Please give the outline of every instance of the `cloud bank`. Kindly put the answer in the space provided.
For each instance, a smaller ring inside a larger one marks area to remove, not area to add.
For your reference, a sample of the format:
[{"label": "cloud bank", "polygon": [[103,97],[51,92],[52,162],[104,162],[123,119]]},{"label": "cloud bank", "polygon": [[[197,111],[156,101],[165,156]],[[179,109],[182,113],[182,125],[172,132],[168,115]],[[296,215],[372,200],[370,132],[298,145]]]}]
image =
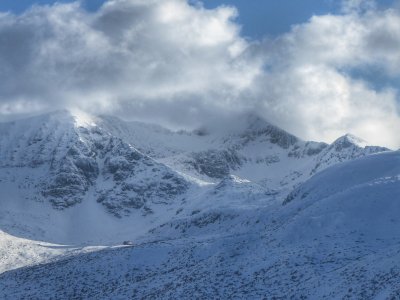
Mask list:
[{"label": "cloud bank", "polygon": [[274,123],[306,139],[330,141],[347,132],[352,132],[374,143],[394,147],[400,147],[400,120],[397,88],[391,86],[375,88],[369,83],[351,74],[371,69],[377,70],[393,81],[400,77],[400,12],[396,9],[378,10],[372,1],[349,0],[343,2],[343,14],[314,16],[306,23],[294,26],[290,32],[276,38],[259,41],[251,41],[244,38],[235,19],[238,13],[235,8],[226,6],[211,10],[204,9],[200,2],[190,4],[184,0],[109,0],[98,12],[88,13],[77,3],[35,7],[21,15],[0,13],[0,119],[11,118],[20,114],[35,113],[62,108],[78,108],[91,113],[115,114],[124,118],[141,118],[184,127],[194,127],[237,113],[255,111]]}]

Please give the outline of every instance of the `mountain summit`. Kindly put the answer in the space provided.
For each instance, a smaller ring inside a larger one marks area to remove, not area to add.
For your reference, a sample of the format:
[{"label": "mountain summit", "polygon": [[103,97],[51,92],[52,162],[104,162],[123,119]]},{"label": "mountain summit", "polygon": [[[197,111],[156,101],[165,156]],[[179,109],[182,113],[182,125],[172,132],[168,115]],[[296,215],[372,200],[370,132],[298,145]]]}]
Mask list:
[{"label": "mountain summit", "polygon": [[364,147],[369,146],[368,142],[354,135],[347,133],[349,134],[343,135],[345,136],[340,137],[333,142],[334,145],[339,148],[344,148],[354,146],[352,145],[362,148],[366,148]]}]

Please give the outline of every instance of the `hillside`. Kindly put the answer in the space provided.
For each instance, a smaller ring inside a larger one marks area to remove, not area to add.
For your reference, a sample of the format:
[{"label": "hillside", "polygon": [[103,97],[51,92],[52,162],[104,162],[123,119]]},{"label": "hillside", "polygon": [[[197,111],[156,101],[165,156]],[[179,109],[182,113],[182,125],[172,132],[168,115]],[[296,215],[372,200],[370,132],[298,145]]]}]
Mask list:
[{"label": "hillside", "polygon": [[[390,261],[398,242],[395,231],[386,229],[398,225],[396,197],[399,191],[399,153],[380,147],[369,146],[352,135],[343,136],[330,145],[323,143],[304,141],[254,115],[243,115],[243,122],[223,130],[172,131],[155,125],[125,121],[105,116],[76,115],[66,110],[32,118],[0,124],[0,188],[2,192],[0,216],[1,253],[11,252],[0,259],[0,298],[42,298],[58,295],[62,298],[76,298],[80,295],[91,298],[115,298],[133,296],[144,298],[188,298],[195,292],[199,298],[225,296],[230,293],[244,297],[259,297],[266,294],[282,297],[290,290],[293,296],[317,297],[337,295],[333,286],[352,287],[354,296],[366,288],[351,278],[351,268],[366,268],[372,260],[376,265],[363,282],[382,276],[395,280],[377,260]],[[323,286],[319,280],[325,273],[329,286]],[[123,241],[132,241],[135,247],[121,247]],[[374,274],[375,270],[380,270],[385,274]]]},{"label": "hillside", "polygon": [[133,247],[105,250],[93,253],[78,255],[64,260],[3,273],[0,277],[3,287],[0,296],[7,298],[27,296],[32,298],[50,295],[73,298],[79,295],[96,299],[125,297],[152,298],[189,298],[228,297],[232,295],[245,298],[257,298],[267,295],[278,298],[282,297],[330,299],[335,298],[367,299],[378,298],[396,298],[400,296],[400,268],[398,264],[400,240],[396,233],[400,225],[398,196],[400,189],[400,152],[391,152],[370,156],[330,168],[318,174],[299,187],[285,204],[273,205],[267,208],[238,208],[205,214],[201,213],[160,227],[152,233],[157,237],[153,242],[141,243]]}]

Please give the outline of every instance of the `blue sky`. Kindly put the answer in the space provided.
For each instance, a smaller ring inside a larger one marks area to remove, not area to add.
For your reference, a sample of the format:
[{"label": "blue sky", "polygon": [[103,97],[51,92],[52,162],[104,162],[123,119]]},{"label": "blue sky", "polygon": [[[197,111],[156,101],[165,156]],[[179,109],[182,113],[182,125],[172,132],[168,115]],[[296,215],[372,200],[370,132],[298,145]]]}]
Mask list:
[{"label": "blue sky", "polygon": [[[286,0],[205,0],[203,2],[206,8],[213,8],[220,5],[232,5],[238,8],[239,12],[239,23],[243,25],[243,32],[247,37],[258,38],[267,35],[275,35],[289,30],[292,24],[301,23],[307,20],[314,14],[324,14],[330,12],[336,12],[338,7],[334,4],[340,1],[324,0],[304,0],[300,1]],[[11,11],[15,13],[20,13],[34,4],[50,4],[57,1],[52,0],[2,0],[0,3],[0,10],[5,11]],[[84,2],[85,7],[90,10],[96,10],[105,0],[88,0]],[[73,2],[70,0],[58,0],[58,2]]]},{"label": "blue sky", "polygon": [[[323,14],[337,11],[337,4],[335,5],[332,0],[304,0],[300,1],[286,0],[203,0],[205,7],[212,8],[222,5],[232,5],[238,8],[239,12],[238,22],[243,25],[243,34],[248,37],[253,38],[259,38],[265,35],[275,35],[289,30],[292,24],[301,23],[307,20],[314,14]],[[55,0],[2,0],[0,3],[0,10],[5,11],[11,11],[15,13],[20,13],[34,4],[50,4],[56,2]],[[106,0],[87,0],[83,2],[86,8],[90,10],[96,10]],[[58,2],[72,2],[72,0],[58,0]]]},{"label": "blue sky", "polygon": [[223,1],[205,0],[204,5],[211,8],[223,4],[228,4],[237,7],[239,11],[239,17],[238,22],[243,25],[243,32],[246,37],[259,38],[265,35],[276,35],[280,33],[289,31],[291,25],[306,22],[312,15],[319,14],[325,14],[331,12],[336,12],[338,8],[332,1],[324,0],[304,0],[300,1],[286,0],[282,0],[278,1],[274,0],[227,0]]},{"label": "blue sky", "polygon": [[[0,10],[3,11],[11,11],[15,13],[20,13],[22,12],[33,5],[39,5],[52,4],[56,2],[64,2],[62,3],[70,2],[74,2],[74,0],[16,0],[1,0],[0,3]],[[90,10],[94,10],[98,8],[101,4],[105,2],[105,0],[86,0],[84,1],[83,2],[85,7]]]},{"label": "blue sky", "polygon": [[[266,36],[274,36],[289,31],[292,25],[302,23],[306,21],[313,15],[318,15],[330,13],[339,13],[339,9],[340,1],[330,0],[302,0],[300,1],[288,0],[202,0],[206,8],[214,8],[221,5],[232,5],[238,8],[239,12],[238,22],[243,26],[242,31],[245,36],[253,39],[257,39]],[[0,11],[11,11],[15,13],[21,13],[32,5],[51,4],[57,2],[73,2],[73,0],[0,0]],[[96,10],[106,0],[83,0],[83,5],[89,10]],[[377,2],[382,6],[387,6],[392,4],[394,0],[381,0]]]}]

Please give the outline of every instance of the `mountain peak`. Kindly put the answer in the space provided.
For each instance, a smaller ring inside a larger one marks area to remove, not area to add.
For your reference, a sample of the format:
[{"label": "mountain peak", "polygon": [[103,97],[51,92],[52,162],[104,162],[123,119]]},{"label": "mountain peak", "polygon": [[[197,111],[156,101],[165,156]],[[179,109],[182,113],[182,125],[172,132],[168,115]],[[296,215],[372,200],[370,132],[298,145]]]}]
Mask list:
[{"label": "mountain peak", "polygon": [[271,143],[276,144],[285,149],[286,149],[298,142],[299,140],[297,137],[289,133],[275,125],[272,124],[256,114],[250,113],[244,118],[245,122],[245,131],[240,135],[248,141],[256,139],[260,137],[268,137]]},{"label": "mountain peak", "polygon": [[351,146],[356,146],[362,148],[364,148],[369,145],[369,143],[362,139],[352,134],[348,133],[344,135],[335,140],[332,144],[332,145],[339,146],[342,148],[347,148]]},{"label": "mountain peak", "polygon": [[78,127],[89,127],[96,126],[96,118],[82,111],[78,110],[73,110],[68,113],[73,117],[75,125]]},{"label": "mountain peak", "polygon": [[43,122],[48,123],[48,122],[53,123],[71,125],[75,127],[89,127],[96,126],[97,118],[84,112],[80,110],[74,109],[68,110],[70,109],[62,109],[58,110],[55,110],[42,115],[34,116],[25,120],[29,123],[33,121],[31,120],[36,120],[43,123]]},{"label": "mountain peak", "polygon": [[247,128],[255,130],[265,128],[273,125],[266,121],[265,119],[254,113],[248,113],[245,117],[245,123]]}]

